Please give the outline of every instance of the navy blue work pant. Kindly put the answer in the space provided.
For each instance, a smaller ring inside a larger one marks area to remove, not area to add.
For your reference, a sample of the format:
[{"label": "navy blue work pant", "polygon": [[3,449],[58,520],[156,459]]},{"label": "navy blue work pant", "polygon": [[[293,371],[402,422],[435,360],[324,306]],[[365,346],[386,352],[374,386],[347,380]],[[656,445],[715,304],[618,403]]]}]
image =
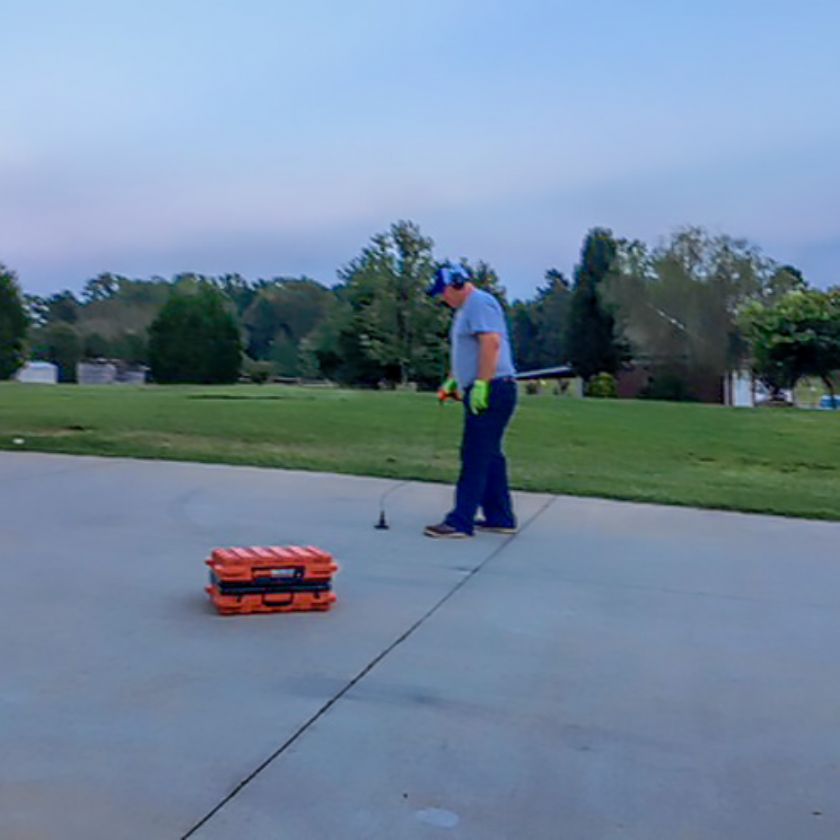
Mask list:
[{"label": "navy blue work pant", "polygon": [[506,460],[502,450],[503,436],[516,407],[517,389],[515,380],[509,377],[493,379],[490,384],[488,409],[478,414],[473,414],[469,409],[470,387],[464,395],[465,419],[461,449],[461,469],[456,490],[455,507],[446,517],[445,523],[467,534],[473,534],[476,513],[480,507],[489,526],[516,527],[508,483]]}]

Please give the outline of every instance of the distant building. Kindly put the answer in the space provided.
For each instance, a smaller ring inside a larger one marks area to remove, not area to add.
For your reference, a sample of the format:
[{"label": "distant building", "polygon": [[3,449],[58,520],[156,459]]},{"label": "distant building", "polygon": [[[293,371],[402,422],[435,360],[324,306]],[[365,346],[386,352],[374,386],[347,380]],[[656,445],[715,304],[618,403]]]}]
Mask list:
[{"label": "distant building", "polygon": [[623,399],[649,398],[667,400],[687,400],[715,404],[725,404],[725,377],[716,371],[696,365],[684,357],[656,357],[640,355],[623,366],[616,376],[618,396]]},{"label": "distant building", "polygon": [[104,385],[116,383],[117,369],[113,363],[107,362],[79,362],[76,367],[76,379],[78,384],[83,385]]},{"label": "distant building", "polygon": [[44,361],[30,361],[20,368],[15,376],[16,380],[22,383],[51,384],[56,384],[58,381],[58,367],[54,364]]},{"label": "distant building", "polygon": [[[651,395],[658,399],[679,399],[681,396],[669,396],[663,385],[679,385],[685,395],[694,401],[738,407],[753,407],[772,403],[774,395],[747,369],[731,371],[724,375],[690,366],[686,359],[681,359],[682,366],[668,371],[668,364],[674,361],[670,358],[639,357],[624,365],[616,376],[618,397],[622,399],[636,399]],[[546,388],[549,381],[559,381],[553,392],[566,395],[583,396],[582,382],[569,364],[517,373],[517,380],[526,383],[527,393],[538,393]],[[794,405],[794,394],[789,390],[783,390],[776,396],[783,402]],[[653,389],[659,384],[659,392]]]},{"label": "distant building", "polygon": [[117,382],[122,384],[141,385],[146,383],[147,379],[147,372],[148,368],[144,367],[132,369],[127,369],[123,372],[118,374]]},{"label": "distant building", "polygon": [[76,365],[77,382],[81,385],[141,384],[145,384],[147,368],[143,366],[130,366],[119,360],[103,360],[81,362]]}]

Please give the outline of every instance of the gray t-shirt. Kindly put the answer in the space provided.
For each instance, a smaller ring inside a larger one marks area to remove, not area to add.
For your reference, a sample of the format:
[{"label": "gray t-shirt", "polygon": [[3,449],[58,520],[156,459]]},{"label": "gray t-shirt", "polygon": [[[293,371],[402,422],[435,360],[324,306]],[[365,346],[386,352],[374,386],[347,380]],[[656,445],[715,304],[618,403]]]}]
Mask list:
[{"label": "gray t-shirt", "polygon": [[453,375],[462,390],[470,386],[478,378],[479,354],[479,335],[483,333],[499,333],[501,340],[501,345],[495,377],[513,376],[515,373],[506,320],[501,306],[494,296],[480,289],[475,289],[460,308],[456,311],[451,328],[451,367]]}]

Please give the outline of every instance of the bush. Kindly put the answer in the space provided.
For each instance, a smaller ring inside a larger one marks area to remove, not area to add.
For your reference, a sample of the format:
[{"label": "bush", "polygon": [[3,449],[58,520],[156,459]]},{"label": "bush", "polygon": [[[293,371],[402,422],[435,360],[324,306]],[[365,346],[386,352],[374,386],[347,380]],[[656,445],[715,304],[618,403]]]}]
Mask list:
[{"label": "bush", "polygon": [[255,361],[246,356],[243,363],[243,371],[250,381],[255,384],[265,384],[271,378],[273,371],[273,367],[271,362],[263,361]]},{"label": "bush", "polygon": [[587,396],[595,398],[618,398],[616,378],[611,374],[603,372],[593,377],[589,382],[587,388]]},{"label": "bush", "polygon": [[529,380],[525,382],[525,391],[526,395],[538,395],[541,389],[538,381],[533,380]]},{"label": "bush", "polygon": [[200,285],[195,289],[175,289],[149,329],[148,355],[153,378],[160,383],[232,384],[238,380],[241,363],[241,340],[235,319],[225,306],[225,298],[209,285]]}]

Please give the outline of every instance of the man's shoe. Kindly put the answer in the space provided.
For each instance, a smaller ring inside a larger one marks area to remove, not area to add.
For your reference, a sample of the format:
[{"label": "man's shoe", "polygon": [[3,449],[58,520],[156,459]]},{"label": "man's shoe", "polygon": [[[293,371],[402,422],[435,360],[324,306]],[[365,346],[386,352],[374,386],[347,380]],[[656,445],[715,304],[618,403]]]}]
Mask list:
[{"label": "man's shoe", "polygon": [[466,538],[472,536],[464,532],[460,531],[444,522],[438,524],[427,526],[424,530],[424,535],[434,538],[453,539]]},{"label": "man's shoe", "polygon": [[484,532],[508,535],[513,535],[518,532],[518,528],[515,526],[508,526],[494,525],[489,523],[483,519],[475,520],[474,526],[476,529]]}]

